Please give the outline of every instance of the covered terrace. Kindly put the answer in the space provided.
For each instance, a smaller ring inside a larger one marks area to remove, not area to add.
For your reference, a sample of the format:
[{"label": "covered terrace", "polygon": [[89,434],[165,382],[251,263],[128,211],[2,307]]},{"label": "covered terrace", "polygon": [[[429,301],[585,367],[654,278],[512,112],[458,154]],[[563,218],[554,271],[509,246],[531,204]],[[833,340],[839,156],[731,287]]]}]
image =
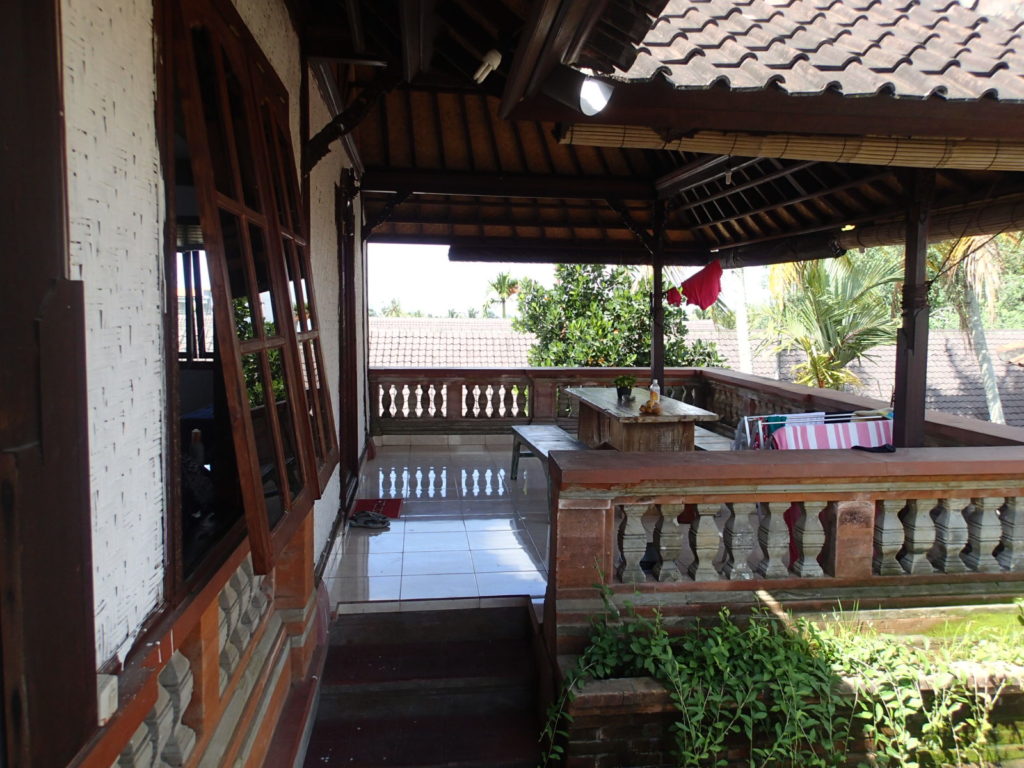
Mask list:
[{"label": "covered terrace", "polygon": [[[887,603],[1003,599],[1019,590],[1022,530],[1015,507],[1024,473],[1024,432],[927,416],[924,410],[928,311],[924,255],[930,242],[1024,227],[1024,87],[1020,24],[950,2],[709,2],[565,1],[411,4],[400,11],[352,0],[342,5],[310,3],[318,18],[309,43],[323,59],[316,71],[320,89],[335,95],[336,117],[307,145],[307,167],[338,137],[358,159],[352,182],[366,212],[362,232],[368,242],[449,243],[451,260],[650,264],[654,267],[652,378],[720,415],[724,435],[747,413],[850,409],[849,398],[718,371],[664,370],[661,343],[663,266],[720,263],[724,269],[832,257],[860,247],[902,243],[906,264],[895,386],[894,454],[878,457],[853,452],[630,454],[583,452],[551,455],[552,527],[545,626],[553,646],[570,645],[596,603],[594,552],[604,578],[619,592],[649,591],[679,614],[771,589],[811,605],[852,596]],[[560,391],[571,384],[611,381],[608,371],[371,371],[370,406],[376,432],[500,432],[517,422],[558,422]],[[581,84],[591,76],[611,89],[606,109],[581,112]],[[788,528],[780,513],[797,510]]]}]

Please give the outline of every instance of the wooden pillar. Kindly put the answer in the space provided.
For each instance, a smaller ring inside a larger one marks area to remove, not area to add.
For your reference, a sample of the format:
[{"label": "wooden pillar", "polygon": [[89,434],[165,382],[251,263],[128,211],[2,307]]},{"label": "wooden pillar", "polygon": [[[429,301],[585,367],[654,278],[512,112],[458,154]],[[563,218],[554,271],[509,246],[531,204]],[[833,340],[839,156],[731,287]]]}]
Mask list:
[{"label": "wooden pillar", "polygon": [[906,222],[905,271],[902,301],[902,326],[897,335],[893,437],[896,447],[918,447],[923,446],[929,311],[926,281],[926,261],[931,200],[934,192],[934,170],[920,169],[908,174],[908,204]]},{"label": "wooden pillar", "polygon": [[665,210],[665,201],[657,201],[654,208],[653,233],[655,248],[652,261],[653,270],[652,303],[651,379],[658,379],[660,386],[665,388],[664,369],[665,365],[664,354],[664,310],[663,265]]}]

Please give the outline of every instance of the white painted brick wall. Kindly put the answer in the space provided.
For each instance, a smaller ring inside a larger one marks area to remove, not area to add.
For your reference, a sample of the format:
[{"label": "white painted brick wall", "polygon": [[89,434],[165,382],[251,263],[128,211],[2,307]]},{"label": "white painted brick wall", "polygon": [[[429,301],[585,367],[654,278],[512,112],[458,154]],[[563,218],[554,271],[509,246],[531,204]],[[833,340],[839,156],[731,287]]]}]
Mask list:
[{"label": "white painted brick wall", "polygon": [[[339,143],[334,143],[330,153],[320,161],[311,173],[310,182],[311,209],[310,226],[311,262],[319,315],[326,378],[331,388],[331,403],[337,426],[339,415],[339,389],[338,306],[339,296],[337,231],[335,213],[335,189],[344,166],[344,155]],[[326,543],[340,506],[340,471],[336,470],[321,499],[317,501],[314,510],[314,557],[318,558]],[[328,122],[330,115],[310,72],[311,94],[311,131],[316,131]]]},{"label": "white painted brick wall", "polygon": [[[87,351],[97,664],[130,647],[147,615],[161,604],[163,565],[165,406],[162,316],[163,301],[162,258],[163,189],[156,136],[152,3],[148,0],[62,0],[71,274],[86,283]],[[314,175],[311,255],[321,314],[325,365],[337,416],[337,278],[333,191],[341,166],[341,153],[336,148]],[[283,3],[263,0],[234,0],[241,16],[289,91],[291,131],[298,161],[300,64],[298,41]],[[340,503],[337,472],[314,511],[318,553],[323,546]],[[314,126],[327,117],[326,109],[316,96]]]},{"label": "white painted brick wall", "polygon": [[155,86],[151,0],[64,0],[61,7],[67,144],[71,276],[85,281],[91,493],[97,664],[132,642],[146,616],[157,606],[162,598],[164,486],[164,408],[162,243],[163,195],[154,117]]}]

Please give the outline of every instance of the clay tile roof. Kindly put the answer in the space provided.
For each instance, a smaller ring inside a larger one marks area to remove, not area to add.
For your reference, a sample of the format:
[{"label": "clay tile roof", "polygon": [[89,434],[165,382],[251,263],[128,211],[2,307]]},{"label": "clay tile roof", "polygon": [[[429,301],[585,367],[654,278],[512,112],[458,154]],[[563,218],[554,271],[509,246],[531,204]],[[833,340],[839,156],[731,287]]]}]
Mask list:
[{"label": "clay tile roof", "polygon": [[849,96],[891,95],[901,98],[963,100],[993,99],[1024,103],[1024,22],[985,15],[954,0],[670,0],[642,43],[636,60],[628,70],[614,73],[625,80],[651,80],[659,74],[678,89],[707,89],[721,85],[738,91],[775,87],[790,95],[808,95],[830,90]]},{"label": "clay tile roof", "polygon": [[370,317],[369,322],[369,363],[371,367],[386,367],[390,366],[435,368],[528,367],[527,353],[535,341],[534,335],[512,331],[510,320],[490,319],[400,318]]}]

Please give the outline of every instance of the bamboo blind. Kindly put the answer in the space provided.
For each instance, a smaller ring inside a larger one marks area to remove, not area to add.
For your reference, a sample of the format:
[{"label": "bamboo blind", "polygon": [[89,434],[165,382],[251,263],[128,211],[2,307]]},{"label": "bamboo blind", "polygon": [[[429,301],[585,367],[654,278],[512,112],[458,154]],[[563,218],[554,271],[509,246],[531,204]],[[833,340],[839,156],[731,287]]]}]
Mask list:
[{"label": "bamboo blind", "polygon": [[909,137],[902,138],[873,136],[863,137],[779,134],[761,136],[749,134],[700,131],[689,137],[666,141],[654,130],[641,126],[581,125],[568,126],[561,139],[561,143],[620,148],[662,149],[713,154],[888,166],[1013,171],[1024,170],[1024,141],[959,138],[944,139]]}]

